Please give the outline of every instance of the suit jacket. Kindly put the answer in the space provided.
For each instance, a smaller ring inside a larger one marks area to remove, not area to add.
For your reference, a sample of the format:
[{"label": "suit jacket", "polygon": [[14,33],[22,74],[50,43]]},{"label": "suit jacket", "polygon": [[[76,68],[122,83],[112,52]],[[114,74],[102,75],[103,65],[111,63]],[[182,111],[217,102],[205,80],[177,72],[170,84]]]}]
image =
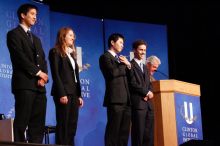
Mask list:
[{"label": "suit jacket", "polygon": [[[72,95],[76,97],[80,97],[81,95],[81,90],[79,76],[79,69],[76,61],[74,58],[75,63],[75,74],[74,72],[70,59],[69,60],[68,56],[62,57],[61,56],[55,49],[51,49],[49,53],[49,59],[53,81],[51,93],[51,95],[56,97],[59,98],[63,96]],[[77,82],[76,84],[75,79],[74,73],[75,75],[76,73]]]},{"label": "suit jacket", "polygon": [[45,59],[45,55],[42,46],[41,42],[39,38],[33,34],[33,44],[27,34],[20,25],[18,26],[12,30],[7,33],[7,44],[10,54],[13,69],[12,82],[12,91],[13,93],[18,90],[31,90],[45,92],[45,87],[41,87],[37,85],[37,82],[39,78],[35,75],[41,70],[46,73],[47,73],[47,63]]},{"label": "suit jacket", "polygon": [[119,63],[113,55],[107,51],[102,55],[100,56],[99,61],[99,65],[103,75],[105,79],[105,85],[106,87],[104,101],[103,105],[106,106],[110,105],[111,104],[117,104],[130,105],[130,96],[127,78],[127,69],[126,65]]},{"label": "suit jacket", "polygon": [[148,107],[150,108],[148,109],[153,109],[151,102],[149,101],[145,102],[143,98],[145,97],[150,90],[152,90],[152,86],[150,80],[149,74],[147,70],[146,66],[143,66],[143,72],[135,60],[134,59],[131,61],[132,69],[129,75],[129,82],[131,98],[132,107],[136,109],[145,109]]}]

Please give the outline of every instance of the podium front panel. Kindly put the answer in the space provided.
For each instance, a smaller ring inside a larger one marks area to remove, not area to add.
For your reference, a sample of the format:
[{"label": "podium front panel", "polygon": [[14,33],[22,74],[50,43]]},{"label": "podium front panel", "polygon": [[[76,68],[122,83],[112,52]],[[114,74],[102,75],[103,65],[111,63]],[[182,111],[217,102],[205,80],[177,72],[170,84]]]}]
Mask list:
[{"label": "podium front panel", "polygon": [[183,143],[192,139],[197,140],[203,140],[202,123],[200,103],[200,98],[199,96],[195,96],[184,94],[178,93],[174,93],[175,106],[176,116],[177,135],[178,139],[178,145],[179,145]]}]

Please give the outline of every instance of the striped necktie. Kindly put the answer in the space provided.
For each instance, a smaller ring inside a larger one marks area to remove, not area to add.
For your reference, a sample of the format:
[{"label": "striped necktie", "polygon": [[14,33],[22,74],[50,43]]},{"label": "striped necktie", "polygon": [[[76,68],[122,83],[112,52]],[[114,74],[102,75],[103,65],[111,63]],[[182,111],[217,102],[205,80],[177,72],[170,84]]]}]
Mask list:
[{"label": "striped necktie", "polygon": [[119,57],[116,53],[115,58],[118,63],[120,63]]}]

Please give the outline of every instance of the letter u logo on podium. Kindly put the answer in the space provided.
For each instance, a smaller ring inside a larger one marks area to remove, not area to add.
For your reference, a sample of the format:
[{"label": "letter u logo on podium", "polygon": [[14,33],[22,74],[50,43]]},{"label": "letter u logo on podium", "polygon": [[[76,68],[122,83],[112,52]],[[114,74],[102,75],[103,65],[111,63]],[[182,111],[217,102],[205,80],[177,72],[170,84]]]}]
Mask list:
[{"label": "letter u logo on podium", "polygon": [[184,117],[186,121],[188,124],[192,124],[194,120],[193,115],[193,106],[191,102],[188,104],[189,106],[189,112],[188,114],[188,110],[187,102],[184,102]]}]

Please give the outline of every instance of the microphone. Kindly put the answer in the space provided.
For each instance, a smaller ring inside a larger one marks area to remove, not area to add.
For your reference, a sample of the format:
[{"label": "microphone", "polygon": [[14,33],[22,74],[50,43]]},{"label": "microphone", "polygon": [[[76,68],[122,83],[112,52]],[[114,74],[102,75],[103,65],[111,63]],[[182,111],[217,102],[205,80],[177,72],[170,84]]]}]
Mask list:
[{"label": "microphone", "polygon": [[2,120],[6,119],[5,115],[0,113],[0,120]]},{"label": "microphone", "polygon": [[157,72],[164,76],[165,77],[169,79],[169,76],[166,74],[158,70],[155,70],[155,72]]}]

